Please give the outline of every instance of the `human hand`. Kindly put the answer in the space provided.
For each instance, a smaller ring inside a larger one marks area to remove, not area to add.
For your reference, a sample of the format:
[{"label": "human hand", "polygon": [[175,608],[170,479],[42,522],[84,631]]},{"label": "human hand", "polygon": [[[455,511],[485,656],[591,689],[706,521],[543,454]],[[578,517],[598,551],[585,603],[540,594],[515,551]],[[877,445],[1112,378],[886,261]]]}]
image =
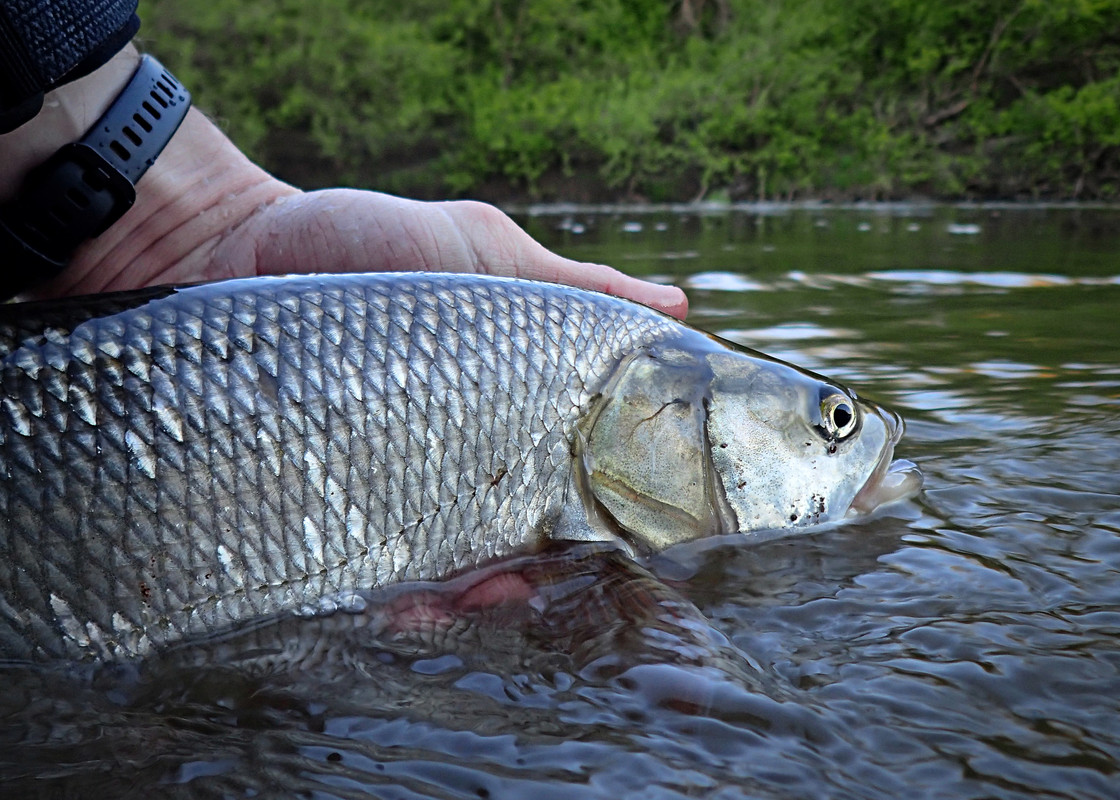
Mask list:
[{"label": "human hand", "polygon": [[232,227],[202,261],[184,260],[159,282],[175,282],[201,269],[211,278],[221,275],[400,270],[459,272],[510,276],[569,284],[627,297],[683,318],[687,311],[687,301],[679,288],[641,281],[604,265],[572,261],[545,249],[495,206],[471,201],[421,202],[368,191],[334,189],[305,193],[284,193],[271,203],[257,207],[244,223]]},{"label": "human hand", "polygon": [[[270,176],[241,153],[203,114],[193,108],[171,142],[138,184],[135,206],[98,238],[82,245],[63,274],[35,290],[34,296],[49,297],[267,274],[401,270],[485,273],[558,282],[627,297],[683,318],[688,304],[681,289],[637,280],[607,266],[573,261],[546,250],[496,207],[471,201],[425,203],[368,191],[335,189],[304,193]],[[127,81],[139,55],[130,46],[95,74],[59,89],[50,110],[0,141],[0,193],[18,179],[19,171],[46,159],[55,148],[78,137],[100,115]]]}]

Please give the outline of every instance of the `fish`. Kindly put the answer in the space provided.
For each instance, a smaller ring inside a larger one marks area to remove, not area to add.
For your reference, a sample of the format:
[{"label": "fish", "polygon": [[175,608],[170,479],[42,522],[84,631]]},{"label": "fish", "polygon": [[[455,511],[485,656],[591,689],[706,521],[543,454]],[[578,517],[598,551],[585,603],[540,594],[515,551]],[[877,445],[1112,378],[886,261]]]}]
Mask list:
[{"label": "fish", "polygon": [[321,616],[355,607],[363,591],[410,581],[436,581],[559,541],[612,543],[633,557],[709,536],[806,528],[864,513],[917,492],[922,482],[918,467],[892,456],[904,428],[899,417],[820,375],[728,343],[628,300],[558,285],[489,276],[416,273],[382,273],[252,278],[0,308],[0,659],[108,662],[137,658],[276,615]]}]

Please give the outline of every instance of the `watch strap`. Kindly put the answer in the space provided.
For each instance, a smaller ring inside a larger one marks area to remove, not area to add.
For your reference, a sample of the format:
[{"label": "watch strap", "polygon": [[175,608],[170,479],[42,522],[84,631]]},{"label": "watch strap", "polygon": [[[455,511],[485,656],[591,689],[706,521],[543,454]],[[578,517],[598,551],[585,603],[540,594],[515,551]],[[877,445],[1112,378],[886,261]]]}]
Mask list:
[{"label": "watch strap", "polygon": [[80,141],[66,145],[28,175],[17,197],[0,210],[0,297],[10,296],[57,275],[82,243],[101,234],[131,207],[135,199],[135,185],[165,147],[187,114],[191,95],[156,59],[145,55],[126,88]]},{"label": "watch strap", "polygon": [[190,104],[190,94],[155,58],[145,55],[129,84],[109,109],[78,143],[93,150],[134,185],[165,147],[185,117]]}]

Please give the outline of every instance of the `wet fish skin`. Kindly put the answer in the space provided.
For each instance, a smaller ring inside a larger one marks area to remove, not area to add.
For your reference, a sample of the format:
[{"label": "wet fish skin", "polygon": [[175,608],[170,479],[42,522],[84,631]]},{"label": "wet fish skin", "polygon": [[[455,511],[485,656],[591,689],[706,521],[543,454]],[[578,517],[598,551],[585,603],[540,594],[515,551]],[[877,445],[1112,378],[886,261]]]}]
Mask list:
[{"label": "wet fish skin", "polygon": [[433,579],[534,545],[547,534],[570,487],[572,430],[607,375],[623,355],[652,342],[698,334],[638,305],[565,288],[467,276],[370,275],[258,279],[186,288],[104,316],[78,310],[75,325],[50,327],[33,336],[34,323],[13,324],[35,309],[5,309],[11,349],[3,353],[0,380],[0,657],[102,659],[142,655],[164,644],[286,608],[319,609],[352,590],[411,579]]},{"label": "wet fish skin", "polygon": [[652,552],[702,536],[819,525],[915,492],[922,480],[914,465],[891,460],[902,427],[896,417],[818,375],[724,343],[663,315],[625,300],[549,284],[463,275],[382,274],[253,279],[45,306],[0,307],[0,659],[115,659],[146,655],[173,643],[289,612],[315,614],[360,606],[363,591],[404,581],[433,580],[556,540],[610,541],[632,552]]}]

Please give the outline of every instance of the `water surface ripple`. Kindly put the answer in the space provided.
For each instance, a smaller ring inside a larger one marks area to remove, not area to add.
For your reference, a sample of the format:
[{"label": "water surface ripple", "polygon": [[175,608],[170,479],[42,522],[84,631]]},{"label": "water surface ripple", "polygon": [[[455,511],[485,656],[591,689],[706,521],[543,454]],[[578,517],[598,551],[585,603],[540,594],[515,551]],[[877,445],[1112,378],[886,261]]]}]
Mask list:
[{"label": "water surface ripple", "polygon": [[[700,206],[668,209],[531,209],[520,219],[533,234],[565,254],[676,282],[689,291],[695,323],[727,338],[831,375],[902,413],[909,425],[899,453],[919,463],[927,479],[924,494],[864,521],[793,537],[752,543],[731,537],[676,549],[641,565],[594,547],[562,549],[504,566],[537,587],[534,602],[462,611],[453,623],[400,627],[400,609],[436,620],[454,589],[419,587],[370,597],[364,613],[264,626],[237,640],[171,653],[159,664],[81,674],[36,672],[0,664],[0,786],[3,796],[505,798],[1114,798],[1120,781],[1120,336],[1120,209],[1080,208]],[[305,656],[299,668],[283,668],[267,656],[295,648]]]}]

